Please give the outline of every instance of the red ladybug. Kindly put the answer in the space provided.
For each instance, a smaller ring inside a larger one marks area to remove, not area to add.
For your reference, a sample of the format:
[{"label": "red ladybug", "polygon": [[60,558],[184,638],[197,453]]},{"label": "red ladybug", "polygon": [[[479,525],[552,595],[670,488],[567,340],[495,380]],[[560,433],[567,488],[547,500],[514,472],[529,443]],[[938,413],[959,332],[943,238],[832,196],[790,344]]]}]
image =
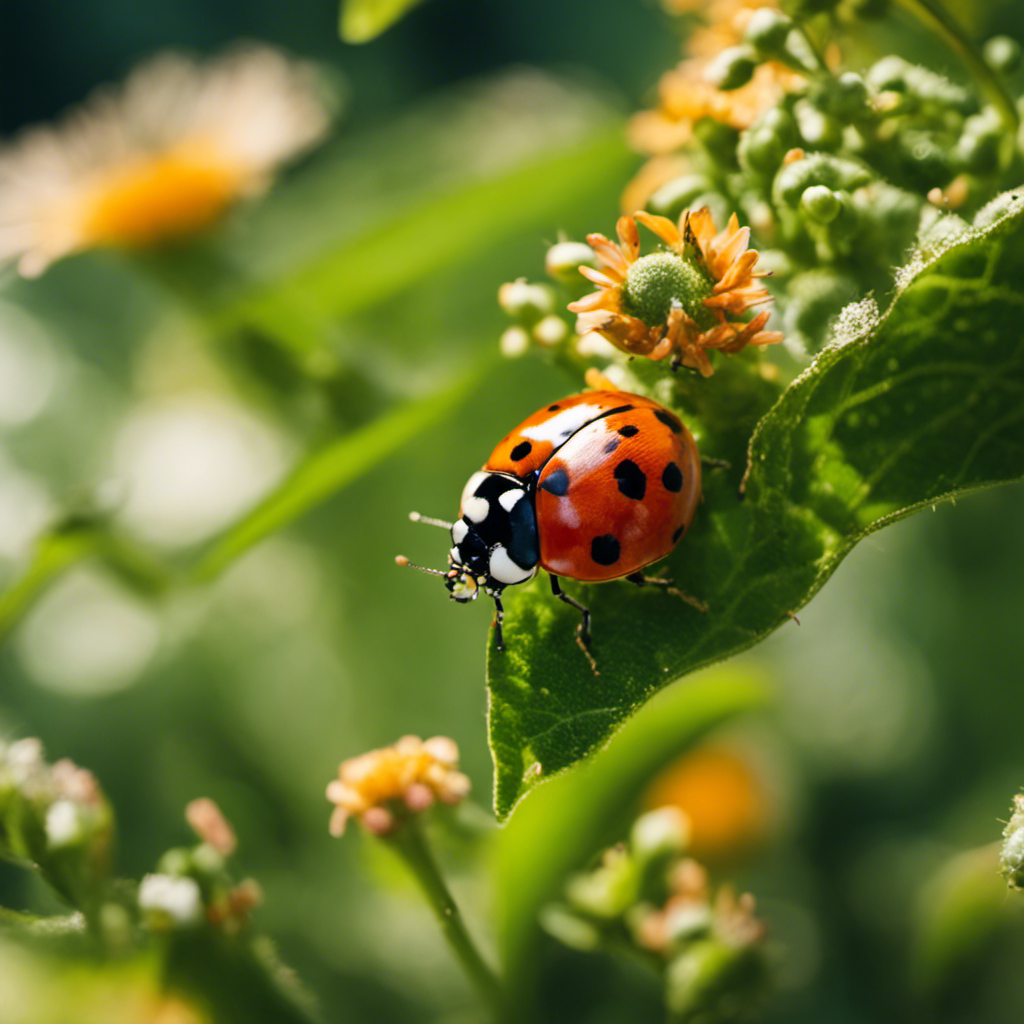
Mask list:
[{"label": "red ladybug", "polygon": [[[412,514],[413,519],[451,528],[449,571],[427,570],[444,576],[452,598],[462,603],[475,599],[482,590],[496,602],[497,649],[503,649],[501,595],[505,587],[528,581],[542,568],[551,574],[552,593],[581,612],[578,640],[589,644],[589,610],[559,588],[559,576],[585,581],[602,581],[625,577],[636,583],[671,582],[644,578],[639,570],[668,555],[689,527],[701,494],[701,459],[694,439],[676,415],[648,398],[622,391],[598,390],[558,400],[533,414],[497,445],[481,471],[474,473],[464,487],[458,520],[453,524]],[[399,564],[410,564],[400,555]]]}]

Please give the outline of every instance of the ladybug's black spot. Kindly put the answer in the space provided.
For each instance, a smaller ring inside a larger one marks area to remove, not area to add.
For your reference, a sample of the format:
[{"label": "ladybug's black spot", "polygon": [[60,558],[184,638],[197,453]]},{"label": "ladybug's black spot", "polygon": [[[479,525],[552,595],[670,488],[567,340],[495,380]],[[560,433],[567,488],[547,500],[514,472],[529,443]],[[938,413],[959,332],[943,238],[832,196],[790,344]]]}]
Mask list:
[{"label": "ladybug's black spot", "polygon": [[613,564],[620,558],[620,543],[611,533],[593,538],[591,549],[592,560],[598,564],[608,566]]},{"label": "ladybug's black spot", "polygon": [[607,454],[614,452],[620,444],[619,438],[613,438],[605,444],[603,451]]},{"label": "ladybug's black spot", "polygon": [[549,406],[547,411],[551,412],[555,412],[559,410],[560,406],[558,404],[554,404]]},{"label": "ladybug's black spot", "polygon": [[678,541],[685,531],[686,527],[685,524],[675,530],[672,535],[672,542],[674,543],[678,542]]},{"label": "ladybug's black spot", "polygon": [[665,489],[671,492],[679,492],[683,484],[683,476],[680,467],[674,462],[670,462],[665,468],[662,475],[662,482]]},{"label": "ladybug's black spot", "polygon": [[639,428],[634,425],[628,424],[618,429],[619,434],[625,437],[630,437],[634,436],[639,432]]},{"label": "ladybug's black spot", "polygon": [[528,441],[523,441],[514,447],[509,455],[513,461],[520,461],[528,456],[532,450],[532,444]]},{"label": "ladybug's black spot", "polygon": [[657,409],[654,413],[657,419],[670,428],[673,433],[681,433],[683,428],[681,422],[675,416],[663,409]]},{"label": "ladybug's black spot", "polygon": [[559,468],[551,472],[538,489],[547,491],[552,494],[560,497],[565,495],[569,488],[569,476],[565,469]]},{"label": "ladybug's black spot", "polygon": [[617,481],[620,492],[627,497],[638,501],[644,498],[646,490],[646,476],[637,464],[631,460],[627,459],[620,462],[614,470],[614,476]]}]

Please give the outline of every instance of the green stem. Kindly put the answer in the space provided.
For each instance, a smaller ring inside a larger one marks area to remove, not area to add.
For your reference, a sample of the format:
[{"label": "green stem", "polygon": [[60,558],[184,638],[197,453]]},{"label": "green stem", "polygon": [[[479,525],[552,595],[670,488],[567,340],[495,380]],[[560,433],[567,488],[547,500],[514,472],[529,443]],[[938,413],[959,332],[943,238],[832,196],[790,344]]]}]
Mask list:
[{"label": "green stem", "polygon": [[499,981],[478,950],[467,930],[465,924],[430,851],[416,819],[410,818],[401,824],[395,832],[384,838],[384,842],[399,855],[414,876],[436,917],[446,940],[481,997],[492,1010],[497,1021],[505,1020],[505,1001]]},{"label": "green stem", "polygon": [[54,529],[37,539],[32,559],[22,575],[0,594],[0,643],[2,643],[43,592],[74,565],[91,558],[101,559],[106,566],[136,591],[147,596],[159,596],[175,583],[176,577],[170,568],[141,548],[101,525]]},{"label": "green stem", "polygon": [[1006,133],[1000,153],[1004,167],[1008,164],[1014,152],[1020,120],[1014,100],[1001,79],[985,62],[980,53],[960,26],[936,0],[896,0],[906,11],[941,37],[960,58],[1002,120]]}]

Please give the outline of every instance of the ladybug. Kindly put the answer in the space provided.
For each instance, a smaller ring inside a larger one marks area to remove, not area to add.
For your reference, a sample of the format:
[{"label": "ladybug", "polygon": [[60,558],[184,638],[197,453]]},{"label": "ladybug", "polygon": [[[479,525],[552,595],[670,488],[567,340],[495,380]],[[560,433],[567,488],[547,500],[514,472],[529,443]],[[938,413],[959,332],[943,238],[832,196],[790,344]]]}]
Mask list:
[{"label": "ladybug", "polygon": [[[670,585],[671,581],[645,578],[640,570],[668,555],[689,527],[701,495],[701,459],[693,437],[675,414],[648,398],[618,390],[597,390],[564,398],[535,412],[498,444],[481,470],[472,475],[464,488],[457,522],[450,523],[412,513],[411,519],[451,529],[448,571],[424,570],[444,577],[451,598],[463,604],[477,598],[481,591],[495,601],[497,648],[502,651],[503,589],[528,581],[542,568],[550,574],[552,594],[582,613],[576,638],[585,652],[590,640],[590,610],[559,588],[560,576],[593,583],[624,577],[637,584]],[[395,560],[402,565],[412,565],[401,555]]]}]

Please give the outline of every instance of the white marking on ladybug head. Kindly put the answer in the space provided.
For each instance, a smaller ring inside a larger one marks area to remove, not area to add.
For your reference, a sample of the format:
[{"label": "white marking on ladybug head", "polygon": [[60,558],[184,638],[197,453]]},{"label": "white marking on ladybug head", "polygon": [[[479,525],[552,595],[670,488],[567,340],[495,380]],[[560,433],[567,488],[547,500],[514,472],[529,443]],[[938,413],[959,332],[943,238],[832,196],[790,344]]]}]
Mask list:
[{"label": "white marking on ladybug head", "polygon": [[473,496],[464,500],[462,508],[464,516],[474,523],[481,523],[487,518],[490,508],[488,501],[484,498]]},{"label": "white marking on ladybug head", "polygon": [[525,495],[525,491],[519,488],[515,488],[503,492],[499,497],[499,503],[506,512],[510,512],[516,503],[522,499]]},{"label": "white marking on ladybug head", "polygon": [[461,519],[454,523],[451,529],[451,536],[455,545],[461,544],[468,532],[468,524]]},{"label": "white marking on ladybug head", "polygon": [[535,573],[536,569],[524,569],[515,563],[509,556],[504,546],[499,544],[492,549],[489,556],[489,573],[492,578],[506,585],[513,585],[531,578]]},{"label": "white marking on ladybug head", "polygon": [[477,471],[468,480],[463,490],[461,498],[461,504],[464,505],[465,501],[474,495],[481,484],[490,474],[484,471]]},{"label": "white marking on ladybug head", "polygon": [[521,431],[523,437],[533,441],[547,441],[557,445],[564,441],[588,422],[601,415],[603,409],[598,405],[582,403],[567,408],[551,416],[542,422]]},{"label": "white marking on ladybug head", "polygon": [[449,552],[448,557],[449,565],[461,564],[462,561],[461,554],[458,547],[452,547]]}]

